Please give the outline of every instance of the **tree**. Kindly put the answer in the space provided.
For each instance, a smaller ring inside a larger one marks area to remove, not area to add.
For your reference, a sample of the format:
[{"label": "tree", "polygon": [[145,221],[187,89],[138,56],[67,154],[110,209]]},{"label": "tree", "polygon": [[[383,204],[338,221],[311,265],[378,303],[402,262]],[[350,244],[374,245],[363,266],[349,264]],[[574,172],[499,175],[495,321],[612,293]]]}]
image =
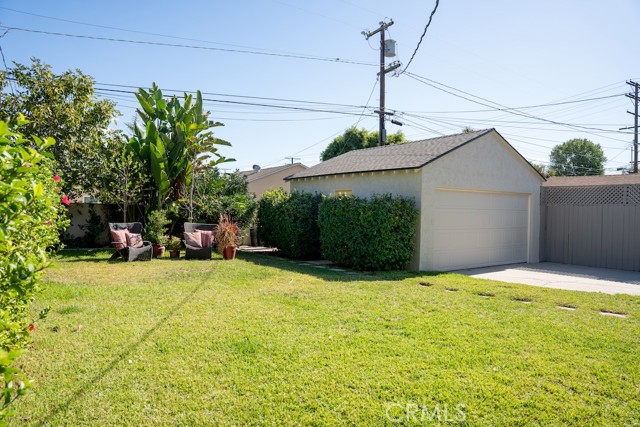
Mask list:
[{"label": "tree", "polygon": [[[329,159],[351,151],[366,148],[378,146],[378,132],[370,132],[365,129],[359,129],[354,126],[348,129],[341,135],[333,139],[333,140],[321,154],[321,160],[325,161]],[[400,131],[387,136],[387,145],[391,145],[405,142],[405,135]]]},{"label": "tree", "polygon": [[548,178],[552,176],[555,176],[555,172],[547,165],[535,163],[531,163],[532,167],[534,167],[544,178]]},{"label": "tree", "polygon": [[131,211],[137,203],[141,202],[145,194],[149,192],[151,181],[142,164],[128,146],[128,142],[121,131],[110,131],[106,136],[100,148],[99,156],[104,160],[95,180],[94,196],[103,203],[120,205],[123,213],[123,222],[127,223],[127,216],[131,217]]},{"label": "tree", "polygon": [[[193,203],[193,216],[197,222],[210,223],[217,223],[219,218],[223,215],[227,215],[242,228],[251,227],[255,221],[257,206],[254,195],[248,191],[248,182],[245,176],[237,172],[231,174],[221,175],[218,169],[213,168],[199,173],[195,181]],[[188,210],[190,206],[184,206]]]},{"label": "tree", "polygon": [[98,100],[95,96],[92,78],[84,74],[79,70],[65,72],[59,75],[53,73],[50,66],[37,59],[33,58],[30,66],[14,63],[14,67],[0,73],[0,90],[2,94],[0,105],[0,119],[10,120],[13,124],[20,113],[29,121],[20,128],[25,135],[47,135],[54,139],[55,143],[51,149],[56,161],[55,171],[64,178],[61,190],[72,197],[91,190],[95,184],[93,180],[102,161],[97,155],[100,144],[109,125],[118,113],[115,109],[115,103],[108,100]]},{"label": "tree", "polygon": [[235,161],[222,156],[218,151],[217,145],[231,146],[228,142],[214,137],[211,127],[224,126],[221,122],[208,121],[209,112],[204,112],[201,93],[197,90],[195,102],[192,106],[193,97],[185,93],[183,105],[174,95],[169,101],[165,100],[161,90],[154,82],[148,92],[141,88],[135,93],[141,107],[137,111],[144,125],[144,130],[135,122],[132,136],[129,141],[129,147],[136,155],[152,178],[156,189],[152,205],[160,209],[168,201],[178,202],[185,197],[187,188],[192,186],[193,172],[204,166],[211,167],[224,162]]},{"label": "tree", "polygon": [[604,175],[604,165],[607,160],[600,145],[594,143],[587,139],[572,139],[554,147],[551,152],[550,159],[551,162],[550,167],[554,174],[560,176],[573,176]]}]

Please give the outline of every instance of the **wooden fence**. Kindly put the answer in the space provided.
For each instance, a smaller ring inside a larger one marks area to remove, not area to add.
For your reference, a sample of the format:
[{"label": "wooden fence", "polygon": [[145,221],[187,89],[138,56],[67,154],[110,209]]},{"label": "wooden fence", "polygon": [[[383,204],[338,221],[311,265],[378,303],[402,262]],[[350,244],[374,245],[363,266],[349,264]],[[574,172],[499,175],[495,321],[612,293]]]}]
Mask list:
[{"label": "wooden fence", "polygon": [[640,271],[640,185],[608,185],[587,187],[541,187],[541,260],[552,262],[635,271]]}]

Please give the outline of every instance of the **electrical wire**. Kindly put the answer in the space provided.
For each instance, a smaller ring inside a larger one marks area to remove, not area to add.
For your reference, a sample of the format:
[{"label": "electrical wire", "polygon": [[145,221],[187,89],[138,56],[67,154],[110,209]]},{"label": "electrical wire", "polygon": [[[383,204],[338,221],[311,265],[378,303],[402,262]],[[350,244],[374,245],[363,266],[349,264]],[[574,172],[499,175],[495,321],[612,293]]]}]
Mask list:
[{"label": "electrical wire", "polygon": [[415,56],[416,55],[426,33],[432,21],[432,19],[439,5],[439,0],[436,0],[435,6],[430,15],[427,23],[422,34],[416,47],[407,65],[402,72],[403,74],[408,69],[412,62]]},{"label": "electrical wire", "polygon": [[367,66],[376,66],[376,64],[353,60],[346,59],[304,55],[300,54],[290,54],[270,52],[262,52],[253,50],[241,49],[233,49],[193,45],[137,40],[74,34],[56,32],[15,27],[0,25],[0,27],[9,30],[40,34],[83,39],[107,41],[123,43],[137,44],[192,49],[227,52],[230,53],[240,53],[284,58],[309,60]]}]

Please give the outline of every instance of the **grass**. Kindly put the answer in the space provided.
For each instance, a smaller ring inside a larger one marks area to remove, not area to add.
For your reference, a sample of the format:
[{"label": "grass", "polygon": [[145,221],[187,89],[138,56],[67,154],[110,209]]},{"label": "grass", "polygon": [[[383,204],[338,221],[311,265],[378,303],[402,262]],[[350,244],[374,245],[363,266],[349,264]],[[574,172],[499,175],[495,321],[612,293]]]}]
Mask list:
[{"label": "grass", "polygon": [[[35,392],[18,401],[15,425],[74,426],[417,425],[520,426],[533,425],[640,425],[640,298],[555,290],[480,280],[454,274],[346,274],[273,257],[244,254],[234,261],[192,261],[161,259],[146,263],[109,262],[107,252],[66,252],[46,274],[47,287],[33,309],[53,306],[48,318],[38,324],[31,351],[20,360],[36,382]],[[627,314],[626,318],[600,315],[600,310]],[[557,309],[559,305],[575,307],[574,311]]]}]

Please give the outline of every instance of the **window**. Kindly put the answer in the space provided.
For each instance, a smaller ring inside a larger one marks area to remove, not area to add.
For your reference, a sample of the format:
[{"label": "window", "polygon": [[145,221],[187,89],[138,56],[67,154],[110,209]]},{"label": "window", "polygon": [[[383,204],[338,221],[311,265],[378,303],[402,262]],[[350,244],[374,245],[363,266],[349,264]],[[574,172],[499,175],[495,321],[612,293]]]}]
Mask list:
[{"label": "window", "polygon": [[352,196],[352,190],[336,190],[335,192],[335,196],[338,197],[348,197]]}]

